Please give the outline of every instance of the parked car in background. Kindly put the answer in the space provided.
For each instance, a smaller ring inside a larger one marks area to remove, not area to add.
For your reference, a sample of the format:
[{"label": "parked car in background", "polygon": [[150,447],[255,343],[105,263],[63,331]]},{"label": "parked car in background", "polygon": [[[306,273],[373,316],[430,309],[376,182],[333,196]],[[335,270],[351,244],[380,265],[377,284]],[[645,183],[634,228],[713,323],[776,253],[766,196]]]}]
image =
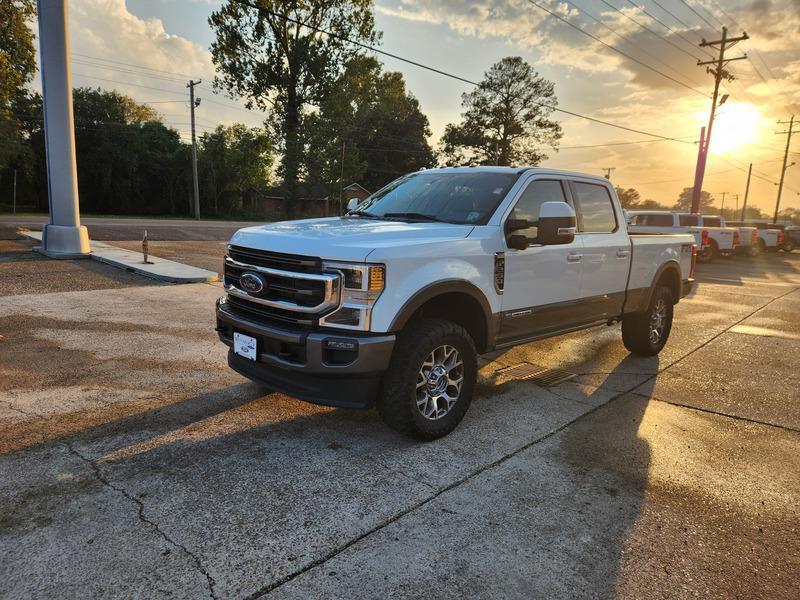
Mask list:
[{"label": "parked car in background", "polygon": [[800,226],[786,226],[784,229],[784,240],[782,249],[786,252],[791,252],[800,245]]},{"label": "parked car in background", "polygon": [[691,290],[696,249],[692,235],[629,235],[615,189],[606,178],[540,168],[468,167],[423,170],[397,179],[361,202],[352,201],[346,216],[274,223],[240,230],[231,238],[224,264],[225,298],[217,302],[217,333],[229,348],[228,363],[235,371],[274,390],[316,403],[354,408],[376,407],[384,421],[395,430],[426,440],[444,436],[458,425],[469,407],[477,380],[477,355],[598,325],[622,324],[622,341],[630,352],[651,357],[662,350],[671,330],[674,305]]},{"label": "parked car in background", "polygon": [[709,230],[703,227],[697,226],[699,220],[696,215],[690,215],[691,219],[679,217],[678,213],[667,211],[648,211],[632,210],[626,212],[629,233],[636,234],[689,234],[693,236],[698,249],[698,263],[710,263],[715,255]]},{"label": "parked car in background", "polygon": [[758,243],[761,252],[777,252],[783,244],[783,231],[772,224],[763,222],[749,221],[729,221],[728,225],[737,227],[744,226],[749,226],[757,228],[759,238]]},{"label": "parked car in background", "polygon": [[[734,232],[734,250],[736,254],[744,254],[750,256],[757,256],[762,251],[758,242],[759,237],[757,228],[752,226],[740,226],[734,227],[727,223],[724,218],[717,216],[710,216],[702,215],[702,222],[703,226],[726,229],[732,229]],[[712,230],[710,228],[710,235]]]}]

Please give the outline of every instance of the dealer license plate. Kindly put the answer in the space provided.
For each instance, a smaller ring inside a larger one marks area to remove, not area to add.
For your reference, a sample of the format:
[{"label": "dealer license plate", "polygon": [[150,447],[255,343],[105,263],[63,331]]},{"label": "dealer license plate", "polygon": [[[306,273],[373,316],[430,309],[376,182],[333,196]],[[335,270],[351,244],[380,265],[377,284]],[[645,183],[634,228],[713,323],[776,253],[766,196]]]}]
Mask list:
[{"label": "dealer license plate", "polygon": [[257,342],[255,338],[234,331],[234,352],[239,355],[254,361],[257,360]]}]

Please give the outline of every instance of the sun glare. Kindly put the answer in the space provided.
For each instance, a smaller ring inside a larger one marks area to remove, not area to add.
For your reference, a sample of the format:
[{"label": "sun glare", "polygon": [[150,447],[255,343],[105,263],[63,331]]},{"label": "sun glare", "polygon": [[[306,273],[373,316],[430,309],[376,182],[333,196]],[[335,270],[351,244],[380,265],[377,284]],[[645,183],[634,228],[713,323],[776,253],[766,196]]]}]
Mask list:
[{"label": "sun glare", "polygon": [[[757,108],[750,104],[729,102],[717,109],[712,135],[711,148],[712,152],[728,153],[736,151],[745,144],[756,142],[759,137],[759,133],[767,123]],[[697,113],[698,121],[704,125],[708,117],[707,113]]]}]

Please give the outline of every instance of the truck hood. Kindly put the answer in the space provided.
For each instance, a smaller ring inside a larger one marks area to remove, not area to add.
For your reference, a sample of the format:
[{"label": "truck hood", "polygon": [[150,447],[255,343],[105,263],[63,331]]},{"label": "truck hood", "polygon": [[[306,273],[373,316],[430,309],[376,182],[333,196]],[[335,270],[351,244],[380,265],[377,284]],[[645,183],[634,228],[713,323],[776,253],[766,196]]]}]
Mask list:
[{"label": "truck hood", "polygon": [[431,222],[416,223],[376,220],[354,217],[334,217],[280,222],[245,228],[235,232],[229,244],[267,251],[320,257],[326,259],[363,262],[374,249],[420,244],[445,243],[452,240],[466,238],[474,226]]}]

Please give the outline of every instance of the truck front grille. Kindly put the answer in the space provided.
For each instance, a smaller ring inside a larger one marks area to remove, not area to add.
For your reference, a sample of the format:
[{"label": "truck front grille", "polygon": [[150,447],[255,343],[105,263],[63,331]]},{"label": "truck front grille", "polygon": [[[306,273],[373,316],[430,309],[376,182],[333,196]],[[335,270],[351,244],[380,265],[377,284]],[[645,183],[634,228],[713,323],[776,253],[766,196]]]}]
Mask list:
[{"label": "truck front grille", "polygon": [[311,257],[271,252],[240,247],[231,244],[228,248],[228,255],[235,261],[251,265],[290,271],[322,274],[322,260],[317,257]]},{"label": "truck front grille", "polygon": [[[229,252],[224,265],[224,286],[228,294],[229,306],[238,312],[246,312],[248,318],[256,320],[310,326],[316,323],[319,317],[330,312],[340,305],[341,275],[337,272],[324,272],[321,258],[277,253],[234,246],[229,246]],[[254,280],[258,283],[254,289],[252,285]],[[249,274],[243,283],[244,274]]]}]

